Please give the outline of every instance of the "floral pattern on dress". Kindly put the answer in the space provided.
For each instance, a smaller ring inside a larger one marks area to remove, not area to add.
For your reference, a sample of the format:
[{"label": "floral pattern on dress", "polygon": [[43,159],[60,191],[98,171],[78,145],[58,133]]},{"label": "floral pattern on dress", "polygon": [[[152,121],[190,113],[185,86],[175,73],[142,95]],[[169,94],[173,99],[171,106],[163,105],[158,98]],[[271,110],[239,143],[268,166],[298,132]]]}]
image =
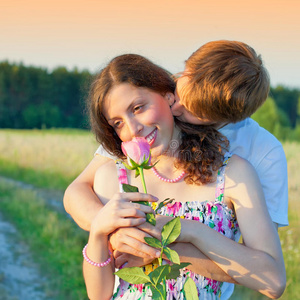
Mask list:
[{"label": "floral pattern on dress", "polygon": [[[230,209],[223,203],[224,197],[224,182],[225,168],[231,156],[230,154],[226,154],[222,167],[218,171],[215,197],[215,201],[202,201],[180,202],[170,203],[161,208],[157,213],[161,215],[183,218],[200,222],[212,228],[227,237],[237,242],[240,237],[240,232],[234,211]],[[185,300],[183,288],[185,282],[190,276],[196,284],[199,299],[216,299],[221,297],[221,292],[222,282],[211,279],[195,273],[184,267],[180,272],[180,276],[176,279],[166,280],[167,300]],[[149,287],[145,288],[144,284],[136,285],[132,285],[120,279],[120,285],[112,299],[133,300],[150,300],[152,295]],[[144,266],[144,270],[149,273],[158,266],[156,259],[155,263]],[[163,264],[168,262],[163,260]]]}]

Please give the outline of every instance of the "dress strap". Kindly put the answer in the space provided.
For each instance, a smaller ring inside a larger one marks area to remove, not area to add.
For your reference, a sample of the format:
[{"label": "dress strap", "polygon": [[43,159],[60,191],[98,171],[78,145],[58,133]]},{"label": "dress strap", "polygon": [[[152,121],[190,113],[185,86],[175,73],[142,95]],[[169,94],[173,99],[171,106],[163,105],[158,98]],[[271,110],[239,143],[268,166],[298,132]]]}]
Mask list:
[{"label": "dress strap", "polygon": [[218,169],[217,178],[217,183],[215,195],[215,201],[219,202],[223,202],[224,198],[225,179],[225,170],[228,163],[232,155],[232,153],[228,152],[226,152],[224,156],[224,160],[222,166]]},{"label": "dress strap", "polygon": [[123,183],[128,184],[128,181],[126,169],[124,165],[120,159],[119,159],[115,161],[117,169],[118,178],[119,184],[119,191],[124,193],[122,185]]}]

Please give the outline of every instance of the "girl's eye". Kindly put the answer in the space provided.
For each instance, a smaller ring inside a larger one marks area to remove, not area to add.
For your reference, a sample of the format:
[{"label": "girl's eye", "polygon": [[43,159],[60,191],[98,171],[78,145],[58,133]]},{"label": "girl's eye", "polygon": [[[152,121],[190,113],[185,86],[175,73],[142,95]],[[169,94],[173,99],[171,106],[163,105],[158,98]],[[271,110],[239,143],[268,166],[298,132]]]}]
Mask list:
[{"label": "girl's eye", "polygon": [[137,112],[142,109],[142,106],[137,106],[135,107],[134,107],[133,111],[136,112]]},{"label": "girl's eye", "polygon": [[113,125],[114,128],[120,128],[122,123],[121,121],[116,121]]}]

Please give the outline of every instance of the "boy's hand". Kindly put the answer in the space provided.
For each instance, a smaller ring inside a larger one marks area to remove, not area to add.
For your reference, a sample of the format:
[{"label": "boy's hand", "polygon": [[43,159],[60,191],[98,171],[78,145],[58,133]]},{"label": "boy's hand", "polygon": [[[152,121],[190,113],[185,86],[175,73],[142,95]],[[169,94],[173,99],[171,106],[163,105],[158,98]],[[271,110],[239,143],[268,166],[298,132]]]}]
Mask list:
[{"label": "boy's hand", "polygon": [[147,258],[143,258],[139,257],[126,253],[121,253],[117,250],[113,252],[113,253],[115,261],[115,266],[116,268],[120,268],[121,266],[126,267],[140,267],[146,265],[150,263],[155,259],[151,257]]},{"label": "boy's hand", "polygon": [[[175,218],[173,217],[161,215],[158,215],[157,213],[156,218],[156,226],[155,226],[158,232],[161,232],[163,227],[165,224]],[[140,227],[139,225],[138,227]]]}]

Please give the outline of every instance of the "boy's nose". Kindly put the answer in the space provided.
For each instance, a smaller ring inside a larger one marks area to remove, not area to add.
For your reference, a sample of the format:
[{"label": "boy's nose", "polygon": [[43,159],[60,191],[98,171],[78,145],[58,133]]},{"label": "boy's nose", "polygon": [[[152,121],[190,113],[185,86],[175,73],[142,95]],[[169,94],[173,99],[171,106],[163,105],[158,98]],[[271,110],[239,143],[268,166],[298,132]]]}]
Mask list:
[{"label": "boy's nose", "polygon": [[172,114],[177,117],[179,117],[182,113],[183,109],[183,105],[180,104],[178,100],[176,102],[176,99],[171,107]]}]

